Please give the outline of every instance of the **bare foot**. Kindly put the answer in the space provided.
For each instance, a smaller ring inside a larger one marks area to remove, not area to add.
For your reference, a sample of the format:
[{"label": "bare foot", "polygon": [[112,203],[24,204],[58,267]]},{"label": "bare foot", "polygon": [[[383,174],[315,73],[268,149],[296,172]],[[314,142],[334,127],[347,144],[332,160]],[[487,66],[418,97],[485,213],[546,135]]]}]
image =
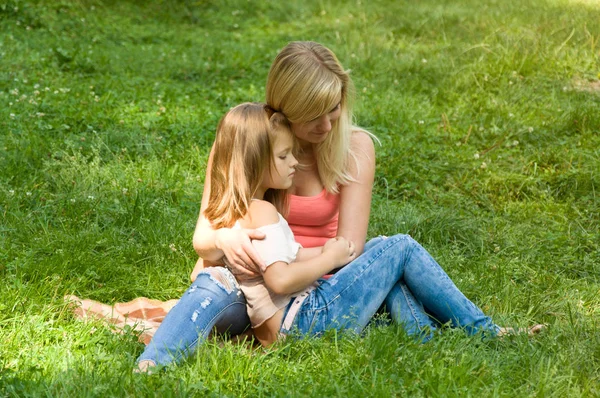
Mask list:
[{"label": "bare foot", "polygon": [[531,336],[538,334],[547,326],[543,324],[537,324],[532,327],[528,328],[520,328],[502,327],[498,333],[497,337],[503,337],[509,335],[515,335],[519,334],[526,333]]},{"label": "bare foot", "polygon": [[138,363],[138,367],[133,370],[134,373],[144,373],[149,375],[153,373],[152,369],[156,367],[156,365],[153,361],[149,360],[143,360]]}]

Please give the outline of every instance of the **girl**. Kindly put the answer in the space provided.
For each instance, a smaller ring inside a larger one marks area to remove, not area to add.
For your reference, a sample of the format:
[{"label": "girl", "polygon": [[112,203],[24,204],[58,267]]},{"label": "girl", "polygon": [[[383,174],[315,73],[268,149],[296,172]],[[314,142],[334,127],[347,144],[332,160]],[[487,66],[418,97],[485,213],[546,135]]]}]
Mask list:
[{"label": "girl", "polygon": [[263,345],[269,345],[277,339],[285,308],[296,293],[311,290],[315,281],[326,273],[351,261],[356,257],[354,244],[342,238],[331,238],[321,249],[303,249],[294,240],[293,235],[281,213],[286,213],[286,190],[291,187],[298,163],[293,154],[295,139],[283,114],[271,112],[264,104],[246,103],[233,108],[223,119],[218,128],[213,151],[214,155],[210,177],[210,197],[204,215],[215,228],[257,228],[265,234],[265,239],[253,242],[266,267],[263,271],[256,269],[256,278],[238,274],[237,278],[247,301],[247,308],[254,334]]}]

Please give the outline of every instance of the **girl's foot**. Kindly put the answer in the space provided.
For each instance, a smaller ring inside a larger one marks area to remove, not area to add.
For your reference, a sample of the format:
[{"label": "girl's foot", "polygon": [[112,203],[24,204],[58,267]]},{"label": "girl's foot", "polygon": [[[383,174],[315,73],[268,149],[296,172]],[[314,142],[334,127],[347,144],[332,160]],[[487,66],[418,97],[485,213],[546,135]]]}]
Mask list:
[{"label": "girl's foot", "polygon": [[536,335],[546,328],[546,325],[542,324],[537,324],[532,327],[528,328],[520,328],[502,327],[498,333],[497,337],[503,337],[509,335],[515,335],[519,334],[526,333],[530,336]]}]

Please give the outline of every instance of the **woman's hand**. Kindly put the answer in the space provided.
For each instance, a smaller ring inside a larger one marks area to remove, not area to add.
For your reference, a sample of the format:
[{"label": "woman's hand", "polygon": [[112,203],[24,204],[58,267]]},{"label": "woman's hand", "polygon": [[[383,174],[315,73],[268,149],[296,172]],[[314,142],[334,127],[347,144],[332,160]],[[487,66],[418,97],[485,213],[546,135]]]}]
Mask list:
[{"label": "woman's hand", "polygon": [[222,228],[217,231],[215,239],[215,246],[222,251],[227,259],[235,274],[245,275],[250,277],[259,275],[258,270],[264,271],[266,266],[260,256],[252,245],[251,240],[256,239],[261,240],[265,238],[265,234],[255,229],[238,229]]},{"label": "woman's hand", "polygon": [[352,261],[356,258],[356,252],[354,243],[342,237],[337,237],[328,240],[323,247],[323,253],[329,253],[333,256],[333,260],[337,267],[345,265]]}]

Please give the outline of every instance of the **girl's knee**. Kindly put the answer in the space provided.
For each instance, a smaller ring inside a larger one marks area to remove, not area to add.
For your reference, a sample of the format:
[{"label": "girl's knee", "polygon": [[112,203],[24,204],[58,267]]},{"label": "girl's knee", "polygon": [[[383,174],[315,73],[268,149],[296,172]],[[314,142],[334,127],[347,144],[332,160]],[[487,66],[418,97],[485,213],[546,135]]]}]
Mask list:
[{"label": "girl's knee", "polygon": [[208,282],[215,284],[226,291],[228,294],[235,290],[239,290],[239,286],[235,278],[226,268],[220,267],[208,267],[201,271],[198,275],[193,285],[203,285]]}]

